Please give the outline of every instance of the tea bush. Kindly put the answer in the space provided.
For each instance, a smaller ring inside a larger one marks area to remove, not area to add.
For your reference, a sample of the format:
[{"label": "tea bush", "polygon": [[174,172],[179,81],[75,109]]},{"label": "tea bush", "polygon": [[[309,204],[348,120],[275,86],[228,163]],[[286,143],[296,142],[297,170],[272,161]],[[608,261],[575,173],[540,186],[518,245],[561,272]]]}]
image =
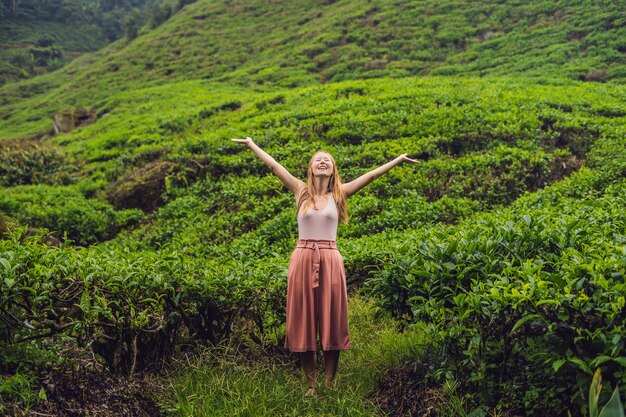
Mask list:
[{"label": "tea bush", "polygon": [[18,142],[13,140],[5,143],[0,141],[0,186],[31,184],[52,184],[65,185],[75,182],[74,176],[78,169],[70,164],[61,148],[39,144],[31,141]]},{"label": "tea bush", "polygon": [[24,229],[12,230],[8,239],[0,241],[2,276],[0,296],[0,349],[9,352],[17,345],[50,338],[58,334],[71,338],[81,346],[88,346],[101,357],[111,371],[128,374],[166,360],[182,341],[192,341],[217,343],[233,334],[245,330],[261,342],[265,334],[280,326],[284,319],[283,301],[285,289],[284,262],[267,261],[259,265],[249,260],[227,262],[190,257],[168,249],[152,252],[133,252],[127,249],[113,250],[97,247],[79,249],[69,248],[50,248],[30,238],[21,243]]},{"label": "tea bush", "polygon": [[[444,347],[443,369],[467,380],[480,394],[476,401],[486,404],[497,399],[502,404],[515,404],[529,412],[533,410],[551,410],[558,414],[564,407],[575,408],[570,402],[589,385],[593,368],[602,366],[610,373],[612,383],[624,383],[626,378],[623,334],[625,325],[624,278],[626,271],[625,202],[626,181],[598,173],[590,175],[606,185],[598,191],[587,188],[582,196],[577,191],[577,180],[586,181],[588,174],[573,177],[557,187],[559,198],[556,202],[541,193],[523,198],[505,210],[468,219],[455,227],[437,227],[421,233],[406,234],[403,242],[383,259],[381,268],[367,282],[372,294],[381,297],[380,306],[402,320],[431,322],[433,335]],[[525,393],[523,387],[533,387]]]},{"label": "tea bush", "polygon": [[122,229],[136,224],[144,217],[140,210],[130,210],[116,211],[109,204],[92,199],[86,199],[75,186],[28,185],[5,188],[0,196],[0,212],[5,214],[34,227],[44,227],[48,228],[59,237],[65,236],[79,245],[87,245],[112,238]]}]

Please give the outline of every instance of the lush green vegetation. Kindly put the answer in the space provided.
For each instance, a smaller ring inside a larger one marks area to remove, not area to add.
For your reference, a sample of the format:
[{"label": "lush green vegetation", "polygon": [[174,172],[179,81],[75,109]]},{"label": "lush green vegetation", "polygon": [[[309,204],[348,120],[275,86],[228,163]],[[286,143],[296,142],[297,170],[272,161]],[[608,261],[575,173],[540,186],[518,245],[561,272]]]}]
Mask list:
[{"label": "lush green vegetation", "polygon": [[29,77],[58,69],[80,54],[98,49],[106,45],[96,28],[77,27],[62,23],[38,20],[6,21],[0,20],[0,84],[10,81]]},{"label": "lush green vegetation", "polygon": [[[407,150],[424,160],[418,167],[401,166],[351,200],[351,224],[339,231],[350,282],[366,284],[366,292],[380,299],[381,307],[400,320],[429,322],[428,334],[441,349],[440,366],[429,378],[434,387],[451,377],[467,382],[464,387],[474,393],[469,405],[553,413],[564,407],[579,411],[594,367],[603,366],[608,386],[623,379],[623,294],[624,184],[626,161],[622,139],[624,130],[623,88],[579,83],[568,86],[536,86],[525,81],[429,78],[348,82],[279,93],[243,94],[239,89],[223,89],[219,97],[209,82],[189,82],[120,95],[110,102],[109,116],[92,125],[49,140],[44,145],[7,146],[5,167],[18,156],[24,160],[48,158],[17,173],[6,169],[3,177],[24,185],[5,188],[2,210],[23,223],[47,228],[84,245],[111,238],[120,229],[127,229],[112,240],[80,250],[69,245],[60,249],[40,245],[41,237],[24,238],[22,229],[11,232],[3,244],[4,289],[3,316],[10,317],[3,350],[29,345],[22,355],[34,354],[39,339],[70,338],[97,351],[111,370],[128,373],[170,356],[183,341],[218,342],[249,337],[264,348],[281,346],[286,263],[296,235],[293,203],[280,184],[251,154],[226,139],[248,133],[296,175],[317,148],[329,149],[336,157],[346,180]],[[156,206],[125,206],[123,202],[142,202],[133,196],[155,191],[163,197]],[[73,160],[73,169],[59,169],[62,160]]]},{"label": "lush green vegetation", "polygon": [[[322,408],[329,416],[348,408],[355,416],[379,413],[367,398],[386,368],[406,359],[425,372],[410,385],[450,399],[439,404],[439,415],[486,415],[489,411],[522,415],[586,415],[595,368],[603,369],[602,404],[617,385],[626,383],[625,315],[626,243],[626,117],[621,16],[612,5],[521,3],[404,2],[399,5],[301,1],[269,9],[264,3],[191,3],[164,24],[80,58],[58,72],[2,87],[0,166],[0,397],[28,409],[47,395],[37,376],[49,368],[63,365],[76,349],[92,352],[109,371],[127,375],[165,363],[189,346],[228,346],[246,348],[245,356],[263,358],[251,363],[209,347],[202,357],[212,360],[171,374],[174,403],[165,405],[181,415],[208,414],[207,409],[236,408],[240,415],[290,411],[300,415],[312,414],[311,404],[292,408],[298,398],[289,366],[267,365],[267,355],[282,355],[286,266],[297,235],[293,199],[276,178],[250,152],[227,139],[249,135],[294,174],[302,178],[309,157],[319,148],[332,152],[346,181],[405,152],[422,160],[420,165],[397,167],[350,200],[350,223],[338,230],[350,285],[377,305],[382,322],[373,323],[361,298],[356,299],[355,351],[346,355],[346,371],[339,380],[351,388],[327,394]],[[93,124],[40,140],[52,113],[71,107],[93,107],[97,120]],[[406,334],[397,350],[388,346],[396,334],[390,323],[419,332]],[[233,359],[245,373],[225,372]]]},{"label": "lush green vegetation", "polygon": [[56,70],[83,53],[98,50],[108,43],[123,37],[130,39],[136,38],[142,26],[147,30],[154,28],[168,19],[191,0],[172,1],[152,0],[131,0],[125,1],[89,0],[39,1],[27,0],[5,0],[0,2],[0,84],[33,76]]},{"label": "lush green vegetation", "polygon": [[170,403],[177,415],[188,416],[242,415],[267,416],[377,416],[385,414],[371,402],[362,400],[375,389],[385,368],[402,363],[422,353],[427,344],[418,328],[401,334],[395,329],[395,325],[390,319],[374,321],[371,306],[358,297],[351,300],[350,313],[351,332],[355,342],[352,350],[342,353],[342,370],[333,389],[324,389],[316,398],[302,399],[302,380],[294,376],[293,367],[280,362],[273,362],[262,356],[250,357],[244,362],[237,348],[225,346],[204,352],[201,360],[189,364],[172,378],[174,398]]},{"label": "lush green vegetation", "polygon": [[50,126],[48,119],[51,113],[78,106],[102,108],[113,94],[148,86],[192,79],[205,79],[257,88],[306,86],[331,81],[380,77],[402,77],[416,75],[522,76],[551,84],[557,79],[622,82],[626,73],[626,27],[620,4],[546,0],[535,2],[451,2],[406,0],[394,3],[383,1],[332,1],[322,2],[303,0],[277,3],[241,1],[225,3],[207,0],[186,6],[168,21],[130,42],[116,42],[98,53],[81,59],[55,73],[0,88],[0,135],[17,137],[46,131]]}]

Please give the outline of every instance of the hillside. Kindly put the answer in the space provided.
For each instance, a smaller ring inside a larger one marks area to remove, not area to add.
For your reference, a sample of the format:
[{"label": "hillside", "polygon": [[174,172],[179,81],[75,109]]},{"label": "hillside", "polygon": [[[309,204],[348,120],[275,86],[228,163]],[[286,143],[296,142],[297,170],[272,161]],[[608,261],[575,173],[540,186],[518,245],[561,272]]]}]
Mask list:
[{"label": "hillside", "polygon": [[[622,12],[616,5],[581,2],[416,2],[296,1],[202,1],[186,5],[168,21],[131,41],[120,40],[94,53],[83,55],[58,71],[0,88],[0,414],[53,413],[69,405],[95,415],[111,404],[110,415],[134,413],[189,415],[320,415],[404,415],[476,416],[499,415],[587,417],[589,388],[596,368],[603,372],[602,404],[616,386],[626,384],[626,222],[626,115]],[[304,178],[307,161],[320,148],[334,154],[343,181],[349,181],[405,152],[422,163],[398,166],[349,200],[350,223],[337,232],[353,301],[354,349],[341,357],[339,387],[322,392],[318,402],[302,401],[296,359],[283,349],[287,266],[297,232],[293,197],[250,151],[228,138],[250,136],[297,177]],[[89,122],[67,133],[49,134],[52,113],[86,107]],[[157,384],[155,399],[141,392],[140,374]]]},{"label": "hillside", "polygon": [[10,81],[14,81],[57,69],[77,56],[83,53],[97,50],[106,44],[100,32],[95,28],[79,28],[60,23],[36,20],[25,20],[16,22],[0,21],[0,84]]},{"label": "hillside", "polygon": [[420,75],[522,76],[550,83],[563,79],[596,81],[623,80],[626,74],[626,36],[622,10],[617,3],[559,2],[448,2],[407,0],[397,2],[325,1],[256,2],[242,1],[219,2],[205,0],[186,6],[168,22],[130,42],[120,41],[57,72],[2,88],[0,137],[24,136],[49,130],[51,114],[72,107],[103,107],[105,99],[118,92],[189,79],[203,79],[256,88],[294,87],[350,79]]},{"label": "hillside", "polygon": [[[352,81],[271,93],[251,93],[199,80],[149,88],[115,96],[108,116],[87,127],[43,142],[8,143],[2,153],[0,211],[21,223],[50,228],[54,246],[66,235],[75,243],[60,248],[42,246],[38,237],[23,237],[24,230],[9,226],[9,239],[3,241],[6,300],[14,317],[28,317],[29,327],[13,327],[14,337],[26,338],[69,327],[77,343],[91,343],[110,369],[125,374],[169,355],[178,343],[217,343],[251,337],[267,349],[278,349],[284,316],[285,266],[296,235],[292,199],[254,156],[226,139],[249,134],[297,176],[315,149],[329,149],[337,158],[343,177],[348,180],[406,151],[424,161],[417,167],[399,167],[351,200],[351,224],[339,231],[349,282],[379,299],[382,309],[402,321],[424,320],[433,326],[427,336],[451,349],[441,360],[444,371],[458,379],[479,378],[463,387],[472,391],[473,406],[501,407],[549,415],[564,406],[577,415],[581,405],[574,399],[589,384],[585,371],[603,358],[621,354],[620,279],[625,273],[622,260],[624,232],[623,192],[625,171],[623,86],[578,83],[566,86],[533,85],[527,81],[439,78]],[[545,336],[519,320],[527,314],[536,326],[568,317],[581,334],[575,341],[557,327]],[[536,393],[550,400],[531,404],[508,388],[512,384],[532,384]],[[462,347],[482,333],[489,355],[472,365],[477,353]],[[499,339],[515,331],[516,353],[502,363]],[[603,365],[607,382],[620,380],[619,361]],[[36,342],[18,357],[27,364],[39,359]],[[545,369],[538,360],[549,362],[559,372],[518,372],[526,368]],[[496,328],[483,328],[493,314],[509,318]],[[488,371],[477,374],[483,366],[506,369],[510,378]],[[137,335],[136,357],[128,349],[131,334]],[[603,332],[606,343],[589,344],[598,332]],[[83,306],[78,310],[63,309],[67,302]],[[512,302],[521,291],[529,302]],[[430,388],[442,382],[430,375]],[[115,360],[111,348],[125,352]],[[66,287],[71,299],[56,293]],[[40,306],[22,311],[23,304]],[[599,271],[587,277],[588,267]]]},{"label": "hillside", "polygon": [[189,1],[135,0],[67,0],[63,2],[28,0],[13,1],[3,0],[0,4],[0,85],[12,81],[29,78],[56,70],[83,53],[95,51],[116,40],[123,37],[133,39],[144,24],[147,28],[154,28],[166,20]]}]

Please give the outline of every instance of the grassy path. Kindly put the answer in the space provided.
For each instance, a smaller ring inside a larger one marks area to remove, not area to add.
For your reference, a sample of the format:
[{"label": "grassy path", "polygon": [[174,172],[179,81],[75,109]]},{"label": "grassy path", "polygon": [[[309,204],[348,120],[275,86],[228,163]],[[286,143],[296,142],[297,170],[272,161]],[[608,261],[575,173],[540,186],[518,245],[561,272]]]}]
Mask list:
[{"label": "grassy path", "polygon": [[[295,367],[295,357],[286,365],[265,363],[241,364],[242,360],[228,354],[218,357],[200,358],[181,369],[171,380],[171,388],[175,401],[173,408],[177,416],[316,416],[384,416],[367,398],[375,389],[384,369],[418,354],[425,342],[424,337],[419,331],[398,332],[388,319],[374,320],[372,305],[358,296],[350,300],[350,321],[352,349],[342,353],[336,387],[332,389],[319,388],[317,397],[309,398],[304,396],[306,385],[301,371]],[[318,382],[323,382],[322,367],[318,362]]]}]

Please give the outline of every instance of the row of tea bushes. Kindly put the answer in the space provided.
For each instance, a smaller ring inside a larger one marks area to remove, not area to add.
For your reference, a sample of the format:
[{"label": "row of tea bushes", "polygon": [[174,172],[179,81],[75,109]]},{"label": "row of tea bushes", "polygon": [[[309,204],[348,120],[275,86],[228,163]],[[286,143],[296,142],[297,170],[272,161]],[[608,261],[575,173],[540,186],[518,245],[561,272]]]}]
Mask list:
[{"label": "row of tea bushes", "polygon": [[48,227],[59,239],[64,236],[79,245],[89,245],[112,238],[122,229],[135,226],[144,219],[144,215],[139,209],[117,211],[108,203],[93,199],[86,198],[77,186],[57,186],[40,184],[38,185],[26,185],[3,188],[0,195],[0,213],[16,219],[22,223],[37,227]]},{"label": "row of tea bushes", "polygon": [[556,413],[583,405],[579,396],[587,390],[595,367],[602,367],[605,378],[613,384],[626,382],[626,339],[622,336],[626,330],[626,181],[620,171],[584,169],[570,178],[539,193],[522,198],[509,208],[473,216],[455,226],[440,226],[396,236],[399,242],[381,256],[381,269],[373,272],[366,284],[371,294],[378,297],[382,309],[407,322],[422,321],[429,323],[432,336],[441,345],[440,364],[430,378],[456,377],[467,382],[479,396],[473,399],[480,404],[498,403],[523,409],[532,414],[532,410],[551,410]]},{"label": "row of tea bushes", "polygon": [[[135,251],[128,248],[107,249],[103,247],[79,248],[68,246],[57,248],[43,245],[39,236],[23,239],[24,227],[10,230],[8,238],[0,241],[0,349],[3,353],[0,369],[10,369],[29,362],[28,358],[18,356],[15,363],[8,363],[15,350],[30,344],[44,348],[60,338],[71,339],[80,346],[89,346],[112,371],[128,374],[165,361],[182,342],[217,343],[237,335],[249,336],[258,343],[266,344],[268,335],[275,335],[284,320],[285,267],[284,260],[254,261],[250,259],[238,261],[206,260],[184,255],[166,247],[159,251]],[[270,345],[279,345],[275,339]]]}]

